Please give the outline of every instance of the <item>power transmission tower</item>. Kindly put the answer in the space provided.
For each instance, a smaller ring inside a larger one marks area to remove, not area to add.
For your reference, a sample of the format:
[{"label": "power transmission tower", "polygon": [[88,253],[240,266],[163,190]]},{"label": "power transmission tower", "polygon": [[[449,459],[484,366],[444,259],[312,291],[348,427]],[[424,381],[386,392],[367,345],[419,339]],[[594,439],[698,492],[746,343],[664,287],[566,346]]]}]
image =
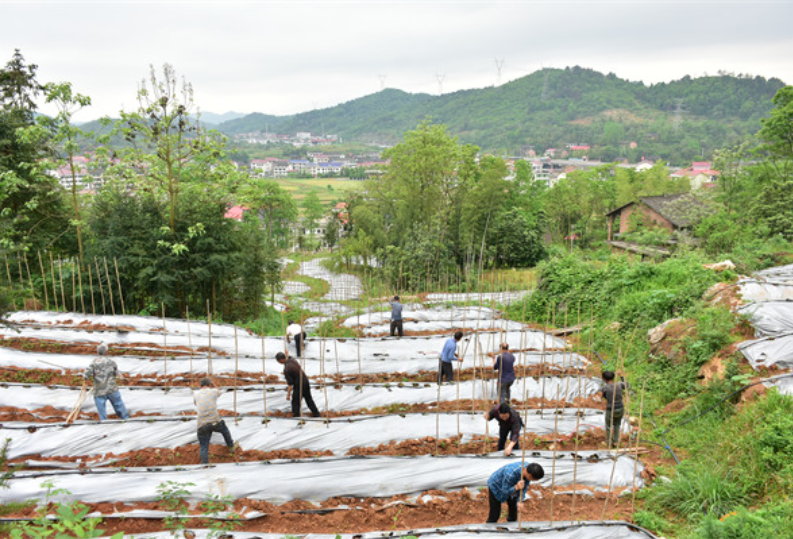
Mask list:
[{"label": "power transmission tower", "polygon": [[378,77],[380,81],[380,89],[383,90],[386,88],[385,82],[387,78],[387,75],[385,74],[379,74]]},{"label": "power transmission tower", "polygon": [[503,58],[499,60],[498,58],[494,58],[497,76],[496,81],[496,86],[500,86],[502,78],[502,70],[506,59]]},{"label": "power transmission tower", "polygon": [[436,73],[436,77],[438,84],[439,91],[439,95],[443,95],[443,82],[445,78],[445,74],[440,74]]},{"label": "power transmission tower", "polygon": [[543,89],[542,92],[541,99],[542,101],[546,101],[548,96],[548,81],[549,79],[550,71],[546,71],[544,75]]},{"label": "power transmission tower", "polygon": [[673,127],[674,131],[678,131],[682,123],[682,117],[685,112],[684,103],[684,99],[680,98],[674,99],[675,106],[673,122]]}]

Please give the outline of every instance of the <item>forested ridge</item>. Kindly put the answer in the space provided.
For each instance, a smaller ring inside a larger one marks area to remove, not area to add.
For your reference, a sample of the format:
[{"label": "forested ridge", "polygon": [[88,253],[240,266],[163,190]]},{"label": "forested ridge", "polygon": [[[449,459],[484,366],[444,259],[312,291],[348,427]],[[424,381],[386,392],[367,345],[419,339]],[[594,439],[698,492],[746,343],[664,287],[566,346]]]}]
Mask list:
[{"label": "forested ridge", "polygon": [[767,115],[772,107],[771,98],[785,84],[779,79],[727,74],[684,79],[649,86],[577,66],[563,69],[544,69],[501,86],[459,91],[439,96],[407,93],[397,89],[389,89],[325,109],[279,117],[257,113],[221,124],[218,129],[230,135],[254,131],[288,133],[302,131],[335,133],[350,141],[396,143],[406,131],[428,116],[445,125],[464,142],[476,144],[484,149],[516,153],[524,146],[533,146],[538,152],[571,144],[592,145],[588,157],[611,160],[623,157],[633,160],[643,157],[664,159],[676,164],[711,155],[714,150],[748,140],[759,128],[759,119]]}]

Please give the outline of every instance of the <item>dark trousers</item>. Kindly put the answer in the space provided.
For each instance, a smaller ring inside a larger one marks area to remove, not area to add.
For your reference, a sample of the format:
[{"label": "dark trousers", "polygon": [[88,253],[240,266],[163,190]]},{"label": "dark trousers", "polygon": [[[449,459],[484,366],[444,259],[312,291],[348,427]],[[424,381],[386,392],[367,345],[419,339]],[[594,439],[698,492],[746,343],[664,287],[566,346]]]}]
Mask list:
[{"label": "dark trousers", "polygon": [[614,409],[612,414],[612,410],[606,409],[605,418],[605,424],[606,440],[609,448],[618,446],[620,436],[621,424],[624,413],[624,408]]},{"label": "dark trousers", "polygon": [[200,449],[200,459],[202,464],[209,464],[209,447],[211,438],[213,433],[216,432],[220,433],[223,437],[227,447],[232,448],[234,444],[231,434],[224,421],[222,420],[216,423],[203,425],[199,427],[197,432]]},{"label": "dark trousers", "polygon": [[299,388],[294,388],[292,392],[291,405],[293,417],[300,417],[301,403],[301,398],[304,400],[312,413],[313,417],[319,417],[320,414],[312,397],[309,383],[306,382],[302,384],[302,390]]},{"label": "dark trousers", "polygon": [[505,403],[503,402],[509,403],[511,399],[511,387],[514,383],[514,379],[513,381],[505,383],[500,383],[500,388],[499,403]]},{"label": "dark trousers", "polygon": [[[511,434],[511,430],[507,428],[500,428],[499,433],[499,439],[497,449],[499,451],[504,450],[508,436]],[[514,450],[520,449],[519,442],[516,443],[513,449]]]},{"label": "dark trousers", "polygon": [[403,336],[403,322],[400,318],[400,320],[392,320],[390,323],[390,336],[395,336],[395,332],[398,332],[398,336],[401,337]]},{"label": "dark trousers", "polygon": [[454,381],[454,370],[451,362],[445,362],[439,359],[439,365],[438,384],[442,383],[445,376],[447,381],[452,382]]},{"label": "dark trousers", "polygon": [[305,332],[299,334],[294,336],[295,345],[296,349],[296,357],[302,357],[301,351],[304,346]]},{"label": "dark trousers", "polygon": [[[494,496],[492,492],[489,492],[489,513],[487,523],[497,523],[501,513],[502,502],[499,502]],[[508,512],[507,521],[512,522],[517,520],[518,513],[517,508],[518,499],[517,496],[512,496],[507,499]]]}]

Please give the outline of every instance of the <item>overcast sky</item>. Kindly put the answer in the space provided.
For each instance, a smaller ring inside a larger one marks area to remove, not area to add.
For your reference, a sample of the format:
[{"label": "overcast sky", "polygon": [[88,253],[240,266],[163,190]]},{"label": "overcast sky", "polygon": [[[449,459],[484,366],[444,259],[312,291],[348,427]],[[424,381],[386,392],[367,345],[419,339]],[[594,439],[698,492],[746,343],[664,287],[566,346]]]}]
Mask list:
[{"label": "overcast sky", "polygon": [[194,86],[196,103],[204,111],[219,113],[228,111],[290,114],[330,106],[379,91],[382,85],[411,92],[439,93],[439,77],[444,92],[493,85],[497,82],[496,60],[503,61],[501,83],[516,79],[545,67],[583,66],[650,83],[725,71],[780,78],[788,84],[793,83],[793,0],[711,1],[671,0],[575,1],[357,0],[142,1],[0,0],[0,64],[4,65],[18,47],[28,62],[38,64],[40,82],[71,81],[76,91],[93,97],[93,106],[75,119],[82,121],[134,108],[137,83],[147,75],[150,63],[158,67],[168,62]]}]

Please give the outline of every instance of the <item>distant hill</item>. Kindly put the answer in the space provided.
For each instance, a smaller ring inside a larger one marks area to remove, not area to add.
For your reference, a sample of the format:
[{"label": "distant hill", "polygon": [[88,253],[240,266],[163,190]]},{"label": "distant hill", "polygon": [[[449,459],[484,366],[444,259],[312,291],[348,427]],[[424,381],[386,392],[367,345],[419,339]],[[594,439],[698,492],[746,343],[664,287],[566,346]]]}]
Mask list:
[{"label": "distant hill", "polygon": [[222,114],[218,114],[210,112],[201,111],[201,121],[208,125],[215,126],[220,124],[226,122],[247,116],[247,113],[231,112],[227,112]]},{"label": "distant hill", "polygon": [[708,156],[715,150],[750,138],[760,127],[759,119],[767,116],[772,108],[771,98],[785,83],[774,78],[725,75],[683,79],[649,86],[576,66],[563,69],[545,69],[500,86],[460,91],[439,96],[388,89],[326,109],[279,117],[256,113],[220,124],[217,129],[228,134],[267,130],[283,134],[306,131],[341,135],[346,141],[394,143],[426,117],[445,125],[464,142],[474,143],[485,150],[515,153],[529,145],[539,152],[552,147],[562,149],[568,144],[591,145],[588,157],[607,159],[627,158],[635,160],[645,157],[681,163]]}]

